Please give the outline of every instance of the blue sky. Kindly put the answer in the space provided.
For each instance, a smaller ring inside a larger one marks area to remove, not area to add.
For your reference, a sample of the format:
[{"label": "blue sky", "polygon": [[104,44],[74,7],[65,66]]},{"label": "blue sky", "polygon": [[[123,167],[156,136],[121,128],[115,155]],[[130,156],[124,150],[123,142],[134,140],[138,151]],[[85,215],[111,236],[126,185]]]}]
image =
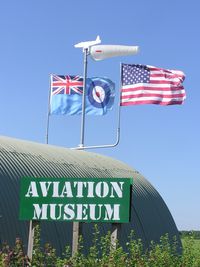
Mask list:
[{"label": "blue sky", "polygon": [[[0,69],[1,76],[0,99],[0,135],[9,136],[44,143],[45,139],[48,103],[49,73],[83,75],[83,55],[81,49],[75,49],[74,44],[87,40],[94,40],[99,34],[104,44],[140,45],[140,53],[135,56],[113,58],[98,62],[88,59],[88,76],[107,76],[116,83],[116,98],[118,97],[120,77],[120,62],[146,64],[169,69],[178,69],[184,71],[186,78],[184,84],[187,95],[184,105],[164,107],[156,105],[146,105],[122,107],[121,114],[121,138],[120,143],[116,148],[108,149],[99,149],[94,151],[123,161],[144,175],[160,193],[170,210],[179,229],[200,229],[200,215],[199,211],[200,195],[200,176],[198,168],[200,164],[200,125],[198,121],[200,92],[199,87],[199,78],[200,38],[199,29],[200,21],[199,14],[200,4],[199,0],[187,1],[174,0],[164,1],[145,1],[123,0],[125,1],[103,0],[99,1],[93,0],[82,1],[72,0],[33,0],[9,0],[0,2]],[[99,144],[109,144],[115,142],[117,118],[117,98],[115,108],[104,117],[86,116],[85,145]],[[49,143],[66,147],[76,147],[80,142],[80,116],[50,116]]]}]

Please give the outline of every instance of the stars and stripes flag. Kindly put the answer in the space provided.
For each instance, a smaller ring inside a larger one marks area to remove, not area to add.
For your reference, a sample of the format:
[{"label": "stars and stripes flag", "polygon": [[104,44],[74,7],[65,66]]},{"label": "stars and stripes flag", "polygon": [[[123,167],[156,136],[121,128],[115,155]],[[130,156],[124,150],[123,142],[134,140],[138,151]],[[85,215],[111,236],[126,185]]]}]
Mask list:
[{"label": "stars and stripes flag", "polygon": [[145,104],[173,105],[174,104],[182,104],[186,97],[184,88],[182,84],[185,78],[184,72],[176,70],[168,70],[146,65],[126,64],[122,64],[121,77],[122,84],[121,93],[120,105],[123,106]]},{"label": "stars and stripes flag", "polygon": [[64,94],[72,94],[76,93],[81,94],[83,93],[83,78],[80,76],[61,75],[51,75],[51,95]]}]

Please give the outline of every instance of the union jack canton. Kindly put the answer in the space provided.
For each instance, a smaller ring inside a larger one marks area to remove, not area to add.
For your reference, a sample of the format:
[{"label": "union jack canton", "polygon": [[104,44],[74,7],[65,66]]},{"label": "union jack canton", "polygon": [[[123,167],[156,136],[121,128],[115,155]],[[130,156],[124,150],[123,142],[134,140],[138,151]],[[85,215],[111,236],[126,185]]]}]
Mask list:
[{"label": "union jack canton", "polygon": [[83,92],[83,77],[79,76],[61,75],[53,75],[55,74],[51,75],[51,95],[64,94],[70,95],[71,94],[82,94]]}]

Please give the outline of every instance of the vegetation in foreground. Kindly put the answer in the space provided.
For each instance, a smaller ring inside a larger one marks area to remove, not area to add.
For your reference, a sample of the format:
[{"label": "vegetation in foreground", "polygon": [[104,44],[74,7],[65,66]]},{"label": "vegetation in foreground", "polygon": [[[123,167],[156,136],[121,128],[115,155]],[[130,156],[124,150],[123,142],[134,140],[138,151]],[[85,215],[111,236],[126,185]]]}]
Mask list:
[{"label": "vegetation in foreground", "polygon": [[151,243],[151,249],[144,251],[141,239],[136,240],[133,233],[130,234],[127,246],[128,252],[125,252],[117,243],[115,250],[110,244],[110,233],[100,238],[98,228],[99,227],[95,226],[93,237],[93,245],[91,246],[87,255],[83,255],[83,247],[84,243],[81,237],[80,240],[79,250],[74,257],[71,257],[70,247],[66,247],[65,252],[62,258],[56,256],[56,251],[47,243],[44,248],[41,248],[40,243],[39,227],[36,231],[34,246],[33,257],[32,261],[30,261],[23,251],[23,245],[20,239],[17,237],[15,246],[11,249],[8,245],[4,244],[0,252],[0,267],[21,267],[25,266],[40,267],[99,267],[144,267],[200,267],[200,240],[195,239],[193,234],[184,236],[183,241],[184,246],[182,255],[177,255],[177,242],[175,238],[173,244],[170,245],[168,235],[161,237],[159,244]]}]

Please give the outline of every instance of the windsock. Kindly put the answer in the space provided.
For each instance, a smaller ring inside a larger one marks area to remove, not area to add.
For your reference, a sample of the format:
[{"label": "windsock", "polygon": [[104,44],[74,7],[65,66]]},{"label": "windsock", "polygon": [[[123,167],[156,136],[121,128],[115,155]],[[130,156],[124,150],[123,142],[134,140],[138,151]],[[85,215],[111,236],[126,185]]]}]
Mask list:
[{"label": "windsock", "polygon": [[97,61],[112,57],[117,56],[124,56],[137,54],[139,51],[139,46],[132,46],[114,45],[95,45],[91,47],[90,48],[90,54],[93,59]]}]

